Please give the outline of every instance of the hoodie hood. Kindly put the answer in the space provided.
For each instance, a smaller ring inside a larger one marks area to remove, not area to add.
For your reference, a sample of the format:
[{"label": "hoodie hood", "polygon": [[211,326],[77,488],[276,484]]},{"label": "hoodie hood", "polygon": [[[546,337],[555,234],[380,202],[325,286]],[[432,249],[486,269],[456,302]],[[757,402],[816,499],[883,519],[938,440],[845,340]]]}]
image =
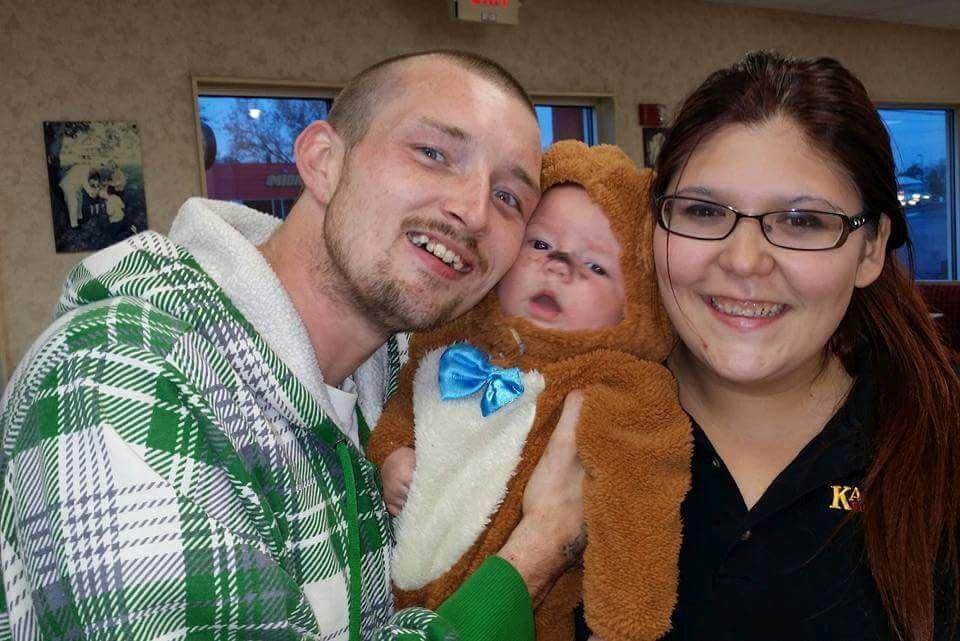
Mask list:
[{"label": "hoodie hood", "polygon": [[[242,324],[288,372],[277,376],[292,377],[354,443],[358,442],[354,412],[340,416],[326,386],[306,330],[285,289],[257,248],[280,226],[281,220],[235,203],[191,198],[182,206],[172,226],[169,238],[148,230],[89,256],[69,274],[57,310],[57,316],[116,297],[139,299],[185,323],[186,327],[218,345],[222,332],[205,309],[215,305]],[[391,340],[362,364],[345,386],[357,395],[361,410],[368,424],[374,425],[386,400],[403,343]],[[206,292],[202,301],[195,300],[197,290]]]}]

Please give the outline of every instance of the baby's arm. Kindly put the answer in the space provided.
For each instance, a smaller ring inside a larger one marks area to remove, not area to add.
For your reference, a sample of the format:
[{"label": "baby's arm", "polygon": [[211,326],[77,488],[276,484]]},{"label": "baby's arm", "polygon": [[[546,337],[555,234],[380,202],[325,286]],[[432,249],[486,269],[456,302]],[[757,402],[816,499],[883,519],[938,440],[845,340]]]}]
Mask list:
[{"label": "baby's arm", "polygon": [[400,373],[397,390],[384,409],[369,440],[366,455],[379,468],[383,482],[384,500],[391,514],[398,515],[405,502],[415,466],[413,397],[413,377],[419,362],[412,359],[405,364]]},{"label": "baby's arm", "polygon": [[384,499],[389,512],[395,516],[399,515],[406,501],[416,464],[416,458],[415,449],[408,447],[400,447],[388,455],[384,461],[381,470]]},{"label": "baby's arm", "polygon": [[380,468],[384,502],[391,515],[398,516],[406,503],[416,464],[416,456],[414,448],[414,423],[412,401],[412,391],[413,379],[419,359],[411,358],[401,369],[397,383],[397,390],[383,411],[368,445],[368,457]]}]

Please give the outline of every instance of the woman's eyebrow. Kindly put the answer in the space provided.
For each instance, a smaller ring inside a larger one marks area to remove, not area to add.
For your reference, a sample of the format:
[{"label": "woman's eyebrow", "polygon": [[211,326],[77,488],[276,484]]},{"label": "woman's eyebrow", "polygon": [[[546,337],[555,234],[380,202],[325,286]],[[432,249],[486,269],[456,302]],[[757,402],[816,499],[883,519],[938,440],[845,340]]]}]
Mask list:
[{"label": "woman's eyebrow", "polygon": [[[783,202],[783,207],[792,208],[801,203],[810,203],[812,202],[821,203],[834,212],[843,210],[826,197],[814,194],[800,194],[792,196],[783,196],[781,202]],[[716,201],[719,197],[716,192],[706,186],[700,185],[690,185],[676,191],[676,195],[693,195],[706,197]]]},{"label": "woman's eyebrow", "polygon": [[819,202],[825,205],[830,209],[834,211],[840,211],[842,209],[825,197],[811,194],[801,194],[786,201],[786,205],[791,207],[801,203]]},{"label": "woman's eyebrow", "polygon": [[679,195],[684,194],[691,194],[710,197],[714,197],[715,195],[711,189],[705,186],[699,185],[689,185],[675,192]]}]

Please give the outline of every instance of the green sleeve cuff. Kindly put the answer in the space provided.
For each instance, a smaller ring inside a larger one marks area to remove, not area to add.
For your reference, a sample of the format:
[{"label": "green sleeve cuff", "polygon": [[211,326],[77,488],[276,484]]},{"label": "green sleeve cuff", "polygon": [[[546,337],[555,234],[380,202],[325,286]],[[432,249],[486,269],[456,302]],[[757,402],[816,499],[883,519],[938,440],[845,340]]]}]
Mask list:
[{"label": "green sleeve cuff", "polygon": [[437,608],[437,613],[456,630],[460,641],[535,641],[535,636],[532,603],[526,586],[521,576],[509,562],[497,556],[491,556],[485,560],[460,588]]}]

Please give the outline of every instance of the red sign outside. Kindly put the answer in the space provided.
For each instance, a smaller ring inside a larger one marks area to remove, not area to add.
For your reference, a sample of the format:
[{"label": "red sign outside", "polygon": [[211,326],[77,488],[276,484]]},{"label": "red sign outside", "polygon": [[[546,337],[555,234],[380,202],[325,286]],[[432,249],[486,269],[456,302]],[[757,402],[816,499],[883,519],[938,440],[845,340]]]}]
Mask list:
[{"label": "red sign outside", "polygon": [[238,201],[265,200],[295,200],[299,195],[302,183],[294,164],[268,163],[255,164],[243,163],[214,163],[207,172],[207,196],[214,199]]}]

